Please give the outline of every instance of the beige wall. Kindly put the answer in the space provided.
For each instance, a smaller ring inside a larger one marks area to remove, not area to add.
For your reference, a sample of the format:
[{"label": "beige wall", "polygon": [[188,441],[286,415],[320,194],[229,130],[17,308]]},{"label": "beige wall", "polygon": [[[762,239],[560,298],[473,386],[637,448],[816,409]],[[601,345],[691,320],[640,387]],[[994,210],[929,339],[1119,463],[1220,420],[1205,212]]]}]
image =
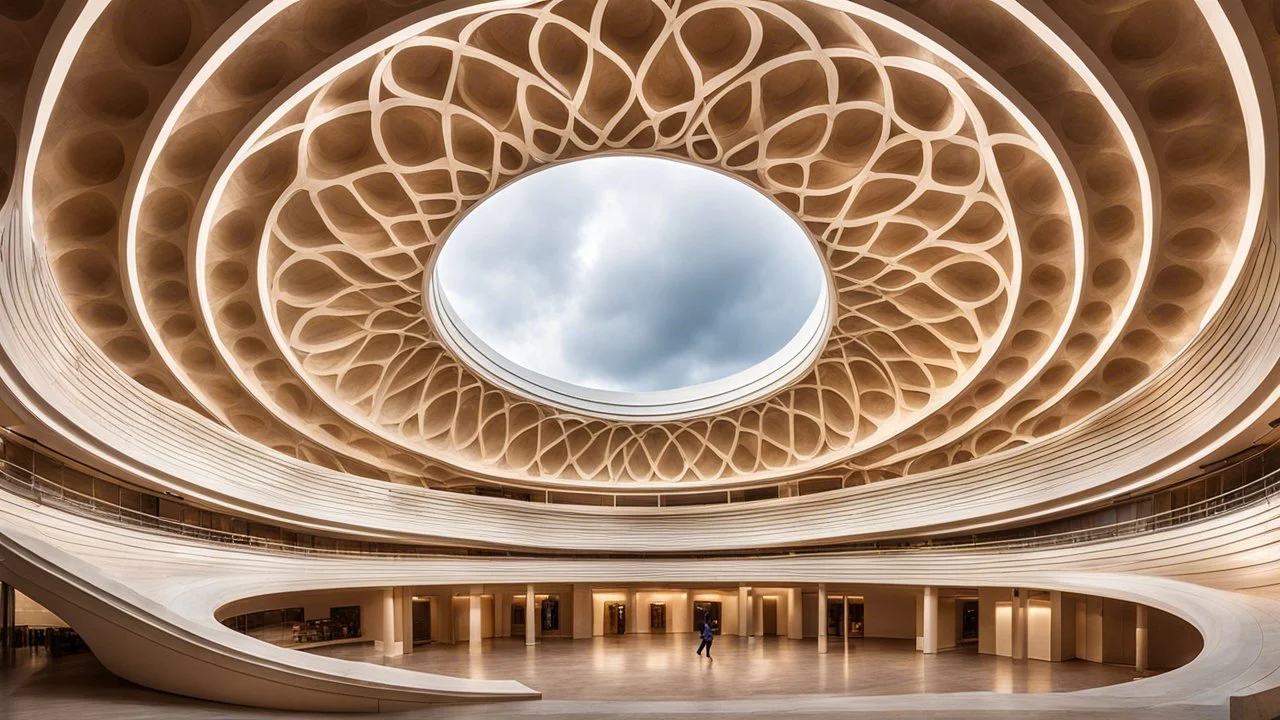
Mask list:
[{"label": "beige wall", "polygon": [[804,638],[813,638],[818,636],[819,630],[818,607],[818,597],[816,592],[804,591],[801,599],[802,609],[802,634]]},{"label": "beige wall", "polygon": [[[1012,590],[1008,588],[980,588],[979,593],[979,652],[983,654],[1009,656],[1011,648],[1011,606]],[[1005,644],[1001,645],[1002,637]],[[1004,610],[1000,611],[1001,606]]]},{"label": "beige wall", "polygon": [[1027,655],[1028,659],[1051,661],[1052,612],[1049,598],[1034,597],[1029,600],[1027,615]]},{"label": "beige wall", "polygon": [[571,634],[574,639],[590,638],[593,634],[593,611],[592,592],[589,586],[584,584],[573,585],[572,593],[573,599],[571,618]]},{"label": "beige wall", "polygon": [[1063,592],[1062,597],[1061,642],[1061,661],[1076,658],[1077,642],[1077,620],[1078,614],[1077,605],[1084,602],[1083,598],[1078,598],[1081,602],[1077,603],[1077,597]]},{"label": "beige wall", "polygon": [[1102,662],[1126,665],[1133,665],[1136,659],[1135,633],[1136,629],[1136,607],[1133,603],[1110,599],[1103,599],[1102,610],[1103,639],[1102,646]]},{"label": "beige wall", "polygon": [[1170,669],[1186,664],[1195,658],[1203,648],[1203,638],[1193,626],[1177,617],[1153,608],[1148,608],[1148,665],[1154,669]]},{"label": "beige wall", "polygon": [[[549,586],[535,586],[535,638],[573,637],[575,589],[570,585],[557,585]],[[526,597],[526,588],[522,586],[507,586],[494,589],[494,617],[495,637],[513,637],[512,607],[517,604],[522,606]],[[550,596],[556,596],[559,603],[559,630],[544,632],[541,627],[541,611],[543,600]]]},{"label": "beige wall", "polygon": [[[468,642],[470,638],[470,595],[457,595],[452,598],[453,618],[453,633],[456,642]],[[482,594],[481,599],[481,639],[492,638],[495,634],[494,608],[495,604],[493,594]]]},{"label": "beige wall", "polygon": [[776,635],[785,637],[788,633],[789,607],[789,593],[787,588],[753,588],[753,595],[755,606],[752,617],[753,625],[752,633],[758,636],[763,635],[765,622],[763,608],[765,607],[764,598],[773,598],[776,602]]},{"label": "beige wall", "polygon": [[[637,614],[635,631],[641,633],[686,633],[692,631],[692,611],[688,591],[638,591],[637,596]],[[656,630],[650,627],[650,604],[663,603],[666,607],[666,630]]]},{"label": "beige wall", "polygon": [[738,635],[738,596],[736,591],[694,591],[690,593],[689,616],[691,627],[693,620],[693,603],[700,600],[721,602],[721,622],[720,631],[722,635]]},{"label": "beige wall", "polygon": [[[597,636],[605,635],[605,608],[607,604],[618,603],[626,604],[628,600],[628,591],[592,591],[592,635]],[[629,617],[628,622],[632,621]]]},{"label": "beige wall", "polygon": [[14,621],[17,626],[44,627],[67,627],[67,624],[51,612],[27,596],[15,590]]},{"label": "beige wall", "polygon": [[361,639],[379,639],[384,620],[383,588],[366,588],[326,591],[279,593],[238,600],[223,606],[215,612],[215,618],[220,621],[226,618],[250,613],[296,607],[303,607],[305,620],[328,618],[332,607],[359,605],[361,609]]},{"label": "beige wall", "polygon": [[916,591],[911,589],[887,588],[868,588],[861,593],[864,599],[865,629],[865,636],[871,638],[892,638],[913,639],[917,637]]},{"label": "beige wall", "polygon": [[959,604],[954,597],[940,597],[938,603],[938,650],[952,649],[957,646],[960,626],[958,618]]}]

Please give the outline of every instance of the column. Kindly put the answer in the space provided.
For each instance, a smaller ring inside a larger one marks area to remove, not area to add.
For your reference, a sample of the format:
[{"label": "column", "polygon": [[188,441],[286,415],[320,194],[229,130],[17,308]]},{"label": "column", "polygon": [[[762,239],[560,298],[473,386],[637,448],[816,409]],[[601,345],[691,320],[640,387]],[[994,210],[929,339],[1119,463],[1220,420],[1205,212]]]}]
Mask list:
[{"label": "column", "polygon": [[938,650],[938,591],[936,587],[930,586],[924,588],[923,609],[923,653],[928,654],[937,654]]},{"label": "column", "polygon": [[823,654],[828,653],[827,620],[827,597],[825,584],[818,584],[818,653]]},{"label": "column", "polygon": [[848,595],[840,595],[841,609],[841,630],[843,649],[847,654],[848,651],[849,622],[848,611]]},{"label": "column", "polygon": [[498,591],[493,593],[492,607],[493,627],[493,638],[512,637],[511,610],[513,595],[507,592]]},{"label": "column", "polygon": [[1017,660],[1025,660],[1027,656],[1027,615],[1029,590],[1025,588],[1019,588],[1014,591],[1012,614],[1012,643],[1011,658]]},{"label": "column", "polygon": [[14,586],[4,583],[0,583],[0,649],[6,649],[12,647],[14,643],[14,635],[16,624],[16,594]]},{"label": "column", "polygon": [[1074,612],[1069,620],[1064,617],[1065,611],[1062,591],[1050,591],[1050,660],[1056,662],[1064,660],[1068,651],[1065,647],[1064,632],[1064,624],[1068,622],[1074,623]]},{"label": "column", "polygon": [[395,627],[394,650],[396,654],[412,653],[413,646],[412,587],[398,587],[394,589],[393,596],[395,608]]},{"label": "column", "polygon": [[380,640],[381,645],[380,649],[384,657],[393,657],[399,654],[395,651],[396,623],[396,606],[393,588],[385,588],[382,592],[382,630]]},{"label": "column", "polygon": [[638,593],[635,588],[630,588],[627,593],[627,601],[626,634],[635,634],[640,632],[641,620],[639,612]]},{"label": "column", "polygon": [[469,602],[469,652],[474,653],[481,652],[482,644],[482,586],[477,586],[470,587]]},{"label": "column", "polygon": [[536,610],[536,602],[534,584],[528,584],[526,588],[525,607],[525,642],[528,647],[536,644],[536,623],[538,618]]},{"label": "column", "polygon": [[751,599],[750,588],[745,586],[739,586],[738,591],[738,635],[745,638],[751,636]]},{"label": "column", "polygon": [[1135,666],[1138,671],[1146,671],[1148,667],[1148,607],[1139,603],[1136,607],[1135,640]]},{"label": "column", "polygon": [[433,640],[437,635],[444,642],[451,644],[456,643],[457,639],[454,626],[453,593],[452,588],[447,588],[432,597],[433,623]]},{"label": "column", "polygon": [[799,588],[789,588],[788,592],[788,624],[787,635],[789,639],[799,640],[803,639],[803,591]]}]

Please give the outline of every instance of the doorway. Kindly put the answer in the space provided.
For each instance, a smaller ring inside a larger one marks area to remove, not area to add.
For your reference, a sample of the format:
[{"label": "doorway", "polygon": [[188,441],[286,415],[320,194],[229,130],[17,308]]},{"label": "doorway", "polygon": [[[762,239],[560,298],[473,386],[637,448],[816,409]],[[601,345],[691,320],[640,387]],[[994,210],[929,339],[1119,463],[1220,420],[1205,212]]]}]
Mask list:
[{"label": "doorway", "polygon": [[540,619],[540,628],[543,633],[547,633],[558,632],[560,628],[559,599],[557,595],[549,595],[542,600],[537,607],[538,615]]},{"label": "doorway", "polygon": [[693,605],[694,607],[694,630],[699,632],[704,622],[708,622],[711,626],[714,634],[719,635],[721,631],[721,612],[722,604],[717,601],[695,601]]},{"label": "doorway", "polygon": [[843,625],[844,621],[845,605],[837,597],[834,603],[829,596],[827,606],[827,630],[826,635],[830,638],[841,638],[843,634]]},{"label": "doorway", "polygon": [[526,623],[526,602],[524,596],[513,600],[510,607],[511,609],[510,624],[512,629],[512,635],[519,637],[524,636]]},{"label": "doorway", "polygon": [[605,605],[605,635],[621,635],[626,633],[626,625],[627,621],[626,612],[626,605],[622,603],[612,602]]},{"label": "doorway", "polygon": [[762,635],[777,635],[777,597],[767,596],[762,599]]},{"label": "doorway", "polygon": [[853,638],[863,638],[865,634],[865,608],[862,599],[850,599],[847,604],[849,616],[848,633],[848,637]]},{"label": "doorway", "polygon": [[960,601],[960,641],[964,643],[977,642],[979,638],[979,604],[977,599],[966,599]]},{"label": "doorway", "polygon": [[412,644],[426,643],[432,641],[431,630],[431,602],[429,598],[413,598],[412,603]]},{"label": "doorway", "polygon": [[666,632],[666,603],[650,603],[649,607],[650,613],[650,630]]}]

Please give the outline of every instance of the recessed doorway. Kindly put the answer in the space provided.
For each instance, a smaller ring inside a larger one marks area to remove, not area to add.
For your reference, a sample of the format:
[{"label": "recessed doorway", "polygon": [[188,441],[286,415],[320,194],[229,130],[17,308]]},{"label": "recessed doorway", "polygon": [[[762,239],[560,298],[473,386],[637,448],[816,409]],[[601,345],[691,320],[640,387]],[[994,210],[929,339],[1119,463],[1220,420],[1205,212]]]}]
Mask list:
[{"label": "recessed doorway", "polygon": [[763,598],[762,605],[762,633],[765,635],[776,635],[778,622],[777,616],[778,604],[776,597],[769,596]]},{"label": "recessed doorway", "polygon": [[979,604],[977,599],[965,599],[960,601],[960,635],[959,639],[961,643],[977,643],[979,639]]},{"label": "recessed doorway", "polygon": [[412,601],[412,644],[426,643],[432,641],[431,630],[431,602],[429,598],[422,598],[414,597]]},{"label": "recessed doorway", "polygon": [[862,598],[852,598],[848,600],[847,605],[849,615],[848,632],[848,637],[853,638],[863,638],[865,634],[865,608]]},{"label": "recessed doorway", "polygon": [[623,603],[612,602],[605,605],[605,627],[604,631],[606,635],[621,635],[626,633],[627,620],[626,605]]},{"label": "recessed doorway", "polygon": [[704,622],[710,623],[714,634],[719,635],[721,631],[721,620],[722,606],[721,602],[715,601],[694,601],[694,630],[699,632]]}]

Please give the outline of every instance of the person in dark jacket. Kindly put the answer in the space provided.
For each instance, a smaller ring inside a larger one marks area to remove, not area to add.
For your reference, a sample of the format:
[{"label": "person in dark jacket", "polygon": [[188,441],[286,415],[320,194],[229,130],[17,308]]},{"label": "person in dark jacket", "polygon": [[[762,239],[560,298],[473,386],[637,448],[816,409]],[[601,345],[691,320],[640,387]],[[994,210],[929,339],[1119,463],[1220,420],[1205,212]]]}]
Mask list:
[{"label": "person in dark jacket", "polygon": [[711,655],[711,648],[714,637],[714,632],[709,622],[704,620],[700,634],[701,638],[701,643],[698,648],[697,653],[700,657],[704,649],[706,650],[706,658],[713,659]]}]

